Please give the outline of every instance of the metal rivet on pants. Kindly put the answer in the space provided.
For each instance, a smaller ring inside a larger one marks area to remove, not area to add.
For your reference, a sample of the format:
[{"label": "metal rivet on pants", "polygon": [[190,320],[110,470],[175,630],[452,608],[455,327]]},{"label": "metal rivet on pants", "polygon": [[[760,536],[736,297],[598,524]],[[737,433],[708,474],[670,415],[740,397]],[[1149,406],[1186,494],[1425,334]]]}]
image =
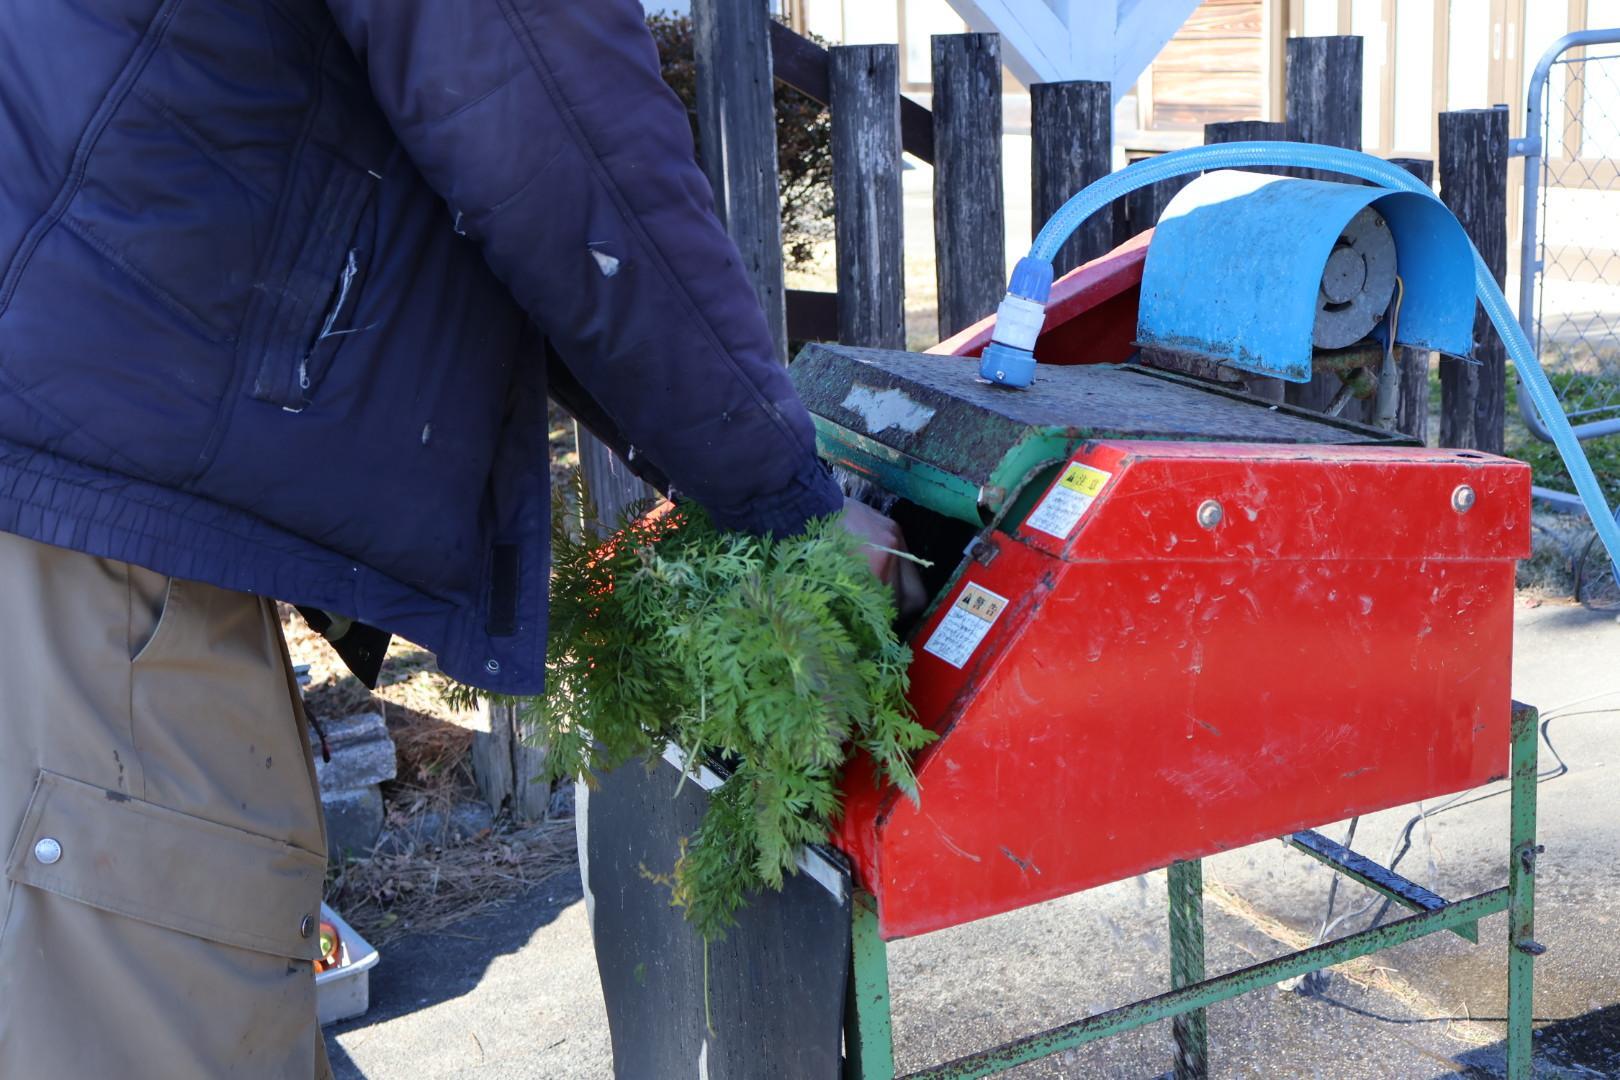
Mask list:
[{"label": "metal rivet on pants", "polygon": [[1466,484],[1460,484],[1454,490],[1451,497],[1452,508],[1459,513],[1467,513],[1476,503],[1476,492],[1472,487]]},{"label": "metal rivet on pants", "polygon": [[59,861],[62,855],[62,846],[56,839],[47,837],[39,840],[34,847],[34,856],[40,864],[50,865]]},{"label": "metal rivet on pants", "polygon": [[498,673],[501,668],[500,662],[494,659],[488,659],[485,665],[487,671],[491,673]]},{"label": "metal rivet on pants", "polygon": [[1204,529],[1214,529],[1223,519],[1224,513],[1221,505],[1217,500],[1209,499],[1199,505],[1197,512],[1197,521]]},{"label": "metal rivet on pants", "polygon": [[300,936],[307,939],[313,935],[316,924],[315,916],[306,914],[303,918],[300,924],[299,929]]}]

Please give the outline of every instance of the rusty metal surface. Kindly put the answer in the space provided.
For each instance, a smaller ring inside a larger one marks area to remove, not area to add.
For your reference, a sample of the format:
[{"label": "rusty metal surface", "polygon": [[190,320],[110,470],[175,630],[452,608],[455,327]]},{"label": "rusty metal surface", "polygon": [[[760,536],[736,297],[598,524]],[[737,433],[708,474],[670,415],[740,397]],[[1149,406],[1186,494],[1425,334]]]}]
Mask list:
[{"label": "rusty metal surface", "polygon": [[845,404],[853,387],[899,390],[921,409],[950,410],[950,421],[968,420],[1073,432],[1083,437],[1240,442],[1347,444],[1383,441],[1376,431],[1270,407],[1270,402],[1217,393],[1185,380],[1170,380],[1131,365],[1057,365],[1039,370],[1034,385],[1026,391],[1012,391],[976,380],[973,366],[959,359],[934,355],[810,344],[792,366],[796,385],[814,412],[867,435],[894,435],[893,444],[905,449],[931,439],[972,443],[956,424],[925,421],[914,432],[892,421],[885,430],[873,431],[866,414]]}]

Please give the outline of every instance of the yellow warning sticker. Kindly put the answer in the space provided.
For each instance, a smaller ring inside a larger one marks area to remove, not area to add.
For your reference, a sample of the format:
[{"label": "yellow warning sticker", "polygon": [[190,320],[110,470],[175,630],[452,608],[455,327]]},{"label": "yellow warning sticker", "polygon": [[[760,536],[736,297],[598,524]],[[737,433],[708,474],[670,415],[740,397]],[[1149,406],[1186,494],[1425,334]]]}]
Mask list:
[{"label": "yellow warning sticker", "polygon": [[1059,480],[1031,513],[1025,523],[1028,527],[1061,539],[1068,538],[1111,476],[1108,472],[1078,463],[1070,463]]},{"label": "yellow warning sticker", "polygon": [[958,668],[962,668],[987,635],[991,627],[1007,605],[1007,599],[975,584],[967,583],[956,601],[943,617],[924,645],[924,649]]}]

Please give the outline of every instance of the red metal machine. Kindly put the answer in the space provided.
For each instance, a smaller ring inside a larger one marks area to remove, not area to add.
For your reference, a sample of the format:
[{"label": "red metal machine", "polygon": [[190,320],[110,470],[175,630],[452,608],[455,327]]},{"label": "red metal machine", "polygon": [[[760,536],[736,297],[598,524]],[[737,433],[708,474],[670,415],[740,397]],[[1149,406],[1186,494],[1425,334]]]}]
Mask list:
[{"label": "red metal machine", "polygon": [[[921,720],[941,737],[918,758],[919,802],[880,786],[866,761],[851,766],[836,844],[850,855],[858,884],[873,895],[883,939],[920,934],[1349,816],[1471,787],[1508,774],[1511,619],[1515,561],[1528,553],[1530,470],[1519,462],[1463,451],[1425,449],[1375,429],[1273,404],[1183,375],[1128,365],[1146,237],[1058,281],[1038,349],[1045,375],[1024,395],[974,383],[969,363],[949,357],[811,346],[793,366],[829,458],[901,498],[894,512],[941,566],[935,604],[913,631],[912,699]],[[989,337],[981,324],[938,349],[970,357]]]}]

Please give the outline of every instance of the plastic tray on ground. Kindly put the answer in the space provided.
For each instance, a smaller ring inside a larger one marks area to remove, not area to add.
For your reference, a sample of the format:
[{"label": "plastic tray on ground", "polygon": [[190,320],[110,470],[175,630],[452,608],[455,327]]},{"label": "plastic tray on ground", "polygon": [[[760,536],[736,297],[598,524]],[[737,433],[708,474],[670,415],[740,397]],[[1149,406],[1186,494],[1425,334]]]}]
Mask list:
[{"label": "plastic tray on ground", "polygon": [[335,912],[323,902],[321,910],[322,917],[337,929],[340,939],[339,966],[315,975],[319,1024],[323,1026],[362,1015],[369,1009],[369,972],[380,959],[379,951],[366,941]]}]

